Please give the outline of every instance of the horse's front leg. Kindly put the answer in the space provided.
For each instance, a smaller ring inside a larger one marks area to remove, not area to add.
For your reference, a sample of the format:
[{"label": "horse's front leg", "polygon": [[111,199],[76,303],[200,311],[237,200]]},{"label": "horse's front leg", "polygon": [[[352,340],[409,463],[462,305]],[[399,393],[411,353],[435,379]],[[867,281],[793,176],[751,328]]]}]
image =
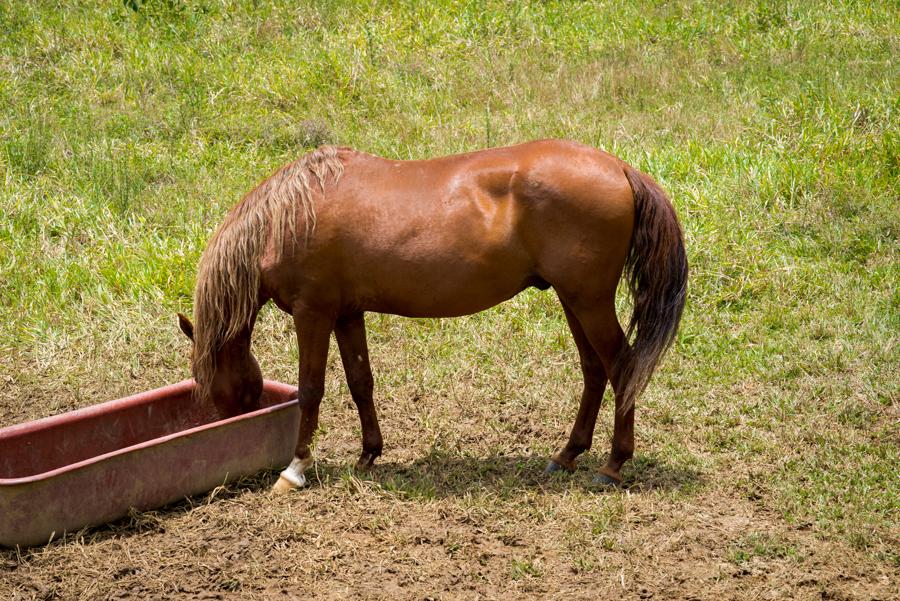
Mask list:
[{"label": "horse's front leg", "polygon": [[305,471],[313,462],[310,446],[314,434],[318,426],[319,406],[324,393],[325,373],[330,334],[334,327],[335,322],[334,318],[321,313],[303,310],[295,310],[293,314],[300,352],[298,398],[300,410],[300,423],[295,456],[289,467],[282,472],[274,488],[277,492],[301,487],[306,484]]},{"label": "horse's front leg", "polygon": [[374,382],[371,371],[366,339],[364,315],[360,313],[339,319],[335,326],[335,333],[351,395],[357,407],[361,423],[362,433],[362,453],[356,465],[357,470],[363,471],[371,467],[377,457],[381,455],[383,443],[373,399]]}]

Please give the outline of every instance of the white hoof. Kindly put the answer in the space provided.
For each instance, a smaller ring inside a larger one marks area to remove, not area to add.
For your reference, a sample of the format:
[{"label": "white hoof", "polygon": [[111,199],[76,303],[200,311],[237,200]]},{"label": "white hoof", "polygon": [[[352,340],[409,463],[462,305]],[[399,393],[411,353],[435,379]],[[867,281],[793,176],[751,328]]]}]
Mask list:
[{"label": "white hoof", "polygon": [[283,477],[280,477],[273,487],[273,491],[277,493],[285,493],[299,488],[299,486],[289,481]]},{"label": "white hoof", "polygon": [[279,479],[273,487],[273,491],[280,493],[300,488],[306,485],[307,481],[303,472],[312,462],[311,458],[303,460],[295,457],[287,468],[281,472]]}]

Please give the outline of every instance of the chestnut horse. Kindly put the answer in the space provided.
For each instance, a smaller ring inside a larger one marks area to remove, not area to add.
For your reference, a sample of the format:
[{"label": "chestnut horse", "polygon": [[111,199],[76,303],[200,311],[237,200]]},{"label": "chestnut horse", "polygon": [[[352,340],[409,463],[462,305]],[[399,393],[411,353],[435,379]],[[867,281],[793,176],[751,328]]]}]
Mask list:
[{"label": "chestnut horse", "polygon": [[[672,204],[654,180],[609,154],[571,141],[547,140],[421,161],[395,161],[346,148],[322,147],[281,168],[244,197],[214,234],[200,261],[194,304],[195,325],[181,315],[181,327],[193,341],[192,366],[198,396],[212,399],[223,417],[258,407],[262,384],[261,372],[251,352],[250,339],[258,311],[270,299],[294,319],[300,351],[298,392],[301,417],[295,458],[276,484],[278,491],[302,486],[312,459],[310,445],[318,423],[330,335],[334,331],[351,393],[362,422],[362,451],[356,468],[367,469],[382,452],[382,438],[376,414],[364,321],[366,310],[415,317],[461,316],[487,309],[530,287],[556,290],[579,353],[584,380],[580,407],[567,444],[550,461],[547,470],[574,470],[577,456],[589,449],[607,379],[614,389],[616,407],[611,452],[596,482],[621,483],[620,467],[633,455],[634,402],[676,334],[686,297],[687,263],[681,230]],[[633,310],[626,334],[618,323],[613,299],[623,273],[633,297]]]}]

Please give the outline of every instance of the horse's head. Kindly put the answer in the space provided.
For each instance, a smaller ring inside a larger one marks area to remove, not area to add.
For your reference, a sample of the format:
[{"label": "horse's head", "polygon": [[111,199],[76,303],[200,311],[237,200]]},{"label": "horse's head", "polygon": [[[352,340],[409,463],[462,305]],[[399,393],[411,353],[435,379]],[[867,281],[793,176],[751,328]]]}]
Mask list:
[{"label": "horse's head", "polygon": [[198,357],[198,352],[194,325],[188,317],[178,312],[180,330],[192,341],[192,373],[197,384],[197,396],[203,400],[211,400],[215,405],[221,418],[226,418],[259,408],[263,384],[262,374],[258,364],[250,351],[250,329],[227,341],[207,356]]}]

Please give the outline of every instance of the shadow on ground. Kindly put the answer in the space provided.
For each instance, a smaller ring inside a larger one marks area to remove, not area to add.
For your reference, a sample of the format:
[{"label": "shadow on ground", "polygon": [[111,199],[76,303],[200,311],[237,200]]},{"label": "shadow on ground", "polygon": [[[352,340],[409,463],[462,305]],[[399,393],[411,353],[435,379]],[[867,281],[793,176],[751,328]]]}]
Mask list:
[{"label": "shadow on ground", "polygon": [[[601,493],[615,491],[611,488],[593,484],[593,478],[601,464],[601,458],[586,458],[579,463],[579,469],[572,474],[558,472],[551,475],[543,474],[548,458],[541,456],[509,456],[469,457],[432,453],[411,463],[382,462],[370,472],[356,477],[379,484],[385,490],[402,492],[412,497],[445,498],[482,492],[505,496],[527,489],[540,489],[545,491],[562,490],[574,486]],[[624,480],[621,488],[634,492],[645,492],[657,490],[679,490],[693,487],[702,482],[701,472],[691,467],[677,466],[657,457],[641,456],[628,463],[623,471]],[[319,464],[320,483],[327,484],[328,480],[347,473],[347,466]]]}]

